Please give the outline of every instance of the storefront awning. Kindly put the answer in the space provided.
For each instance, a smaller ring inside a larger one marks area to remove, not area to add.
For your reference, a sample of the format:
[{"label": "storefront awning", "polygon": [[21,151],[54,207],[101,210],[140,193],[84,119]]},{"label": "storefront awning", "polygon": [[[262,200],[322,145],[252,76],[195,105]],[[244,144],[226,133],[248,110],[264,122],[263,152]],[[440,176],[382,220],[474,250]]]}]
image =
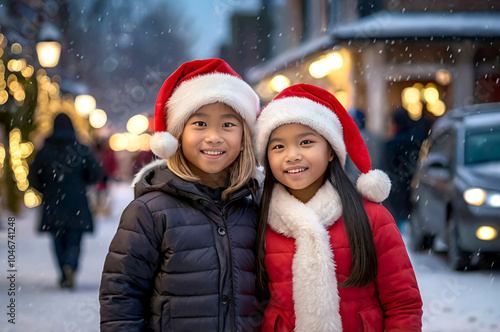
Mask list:
[{"label": "storefront awning", "polygon": [[500,37],[500,12],[479,12],[441,13],[437,12],[415,13],[394,13],[382,11],[375,14],[345,25],[339,25],[335,26],[330,30],[330,34],[333,38],[338,40],[359,39],[384,39],[407,38],[480,38],[496,38]]},{"label": "storefront awning", "polygon": [[330,35],[325,35],[304,43],[297,47],[286,51],[278,56],[266,61],[260,65],[250,68],[245,75],[245,79],[251,84],[257,83],[264,77],[272,74],[279,70],[295,65],[296,62],[300,62],[307,56],[315,52],[321,51],[333,46],[334,44]]},{"label": "storefront awning", "polygon": [[452,13],[430,12],[408,13],[395,13],[382,11],[350,23],[333,26],[326,35],[307,42],[294,49],[288,50],[278,56],[248,70],[245,76],[251,85],[260,81],[263,77],[268,76],[281,69],[289,67],[313,53],[328,49],[341,42],[347,40],[370,39],[368,40],[384,39],[421,38],[433,39],[454,38],[500,38],[500,12],[468,12]]}]

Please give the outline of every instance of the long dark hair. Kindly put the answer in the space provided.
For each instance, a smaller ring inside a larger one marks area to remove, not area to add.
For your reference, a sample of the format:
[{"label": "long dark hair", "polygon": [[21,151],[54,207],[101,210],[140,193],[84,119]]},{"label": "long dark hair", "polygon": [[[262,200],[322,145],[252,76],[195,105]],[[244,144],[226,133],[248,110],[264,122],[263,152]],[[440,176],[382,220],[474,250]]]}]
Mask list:
[{"label": "long dark hair", "polygon": [[[343,212],[343,219],[351,253],[351,269],[349,277],[339,285],[342,287],[363,287],[369,285],[375,280],[377,272],[377,260],[373,235],[367,214],[363,204],[363,200],[361,196],[354,185],[340,165],[339,159],[335,156],[325,172],[325,181],[330,181],[339,194],[341,201]],[[271,197],[274,185],[277,181],[273,175],[266,155],[264,169],[266,174],[260,208],[259,222],[257,236],[257,262],[256,266],[257,282],[260,297],[264,299],[269,298],[268,281],[268,275],[265,266],[265,241]]]}]

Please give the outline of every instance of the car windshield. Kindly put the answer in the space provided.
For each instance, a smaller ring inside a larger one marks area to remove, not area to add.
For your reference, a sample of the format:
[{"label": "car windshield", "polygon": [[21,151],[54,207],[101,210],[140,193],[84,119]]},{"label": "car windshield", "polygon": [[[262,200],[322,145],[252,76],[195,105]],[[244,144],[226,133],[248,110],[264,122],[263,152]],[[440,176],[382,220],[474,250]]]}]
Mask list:
[{"label": "car windshield", "polygon": [[471,131],[466,134],[465,147],[465,165],[477,164],[495,161],[500,161],[500,128],[492,128],[484,131]]}]

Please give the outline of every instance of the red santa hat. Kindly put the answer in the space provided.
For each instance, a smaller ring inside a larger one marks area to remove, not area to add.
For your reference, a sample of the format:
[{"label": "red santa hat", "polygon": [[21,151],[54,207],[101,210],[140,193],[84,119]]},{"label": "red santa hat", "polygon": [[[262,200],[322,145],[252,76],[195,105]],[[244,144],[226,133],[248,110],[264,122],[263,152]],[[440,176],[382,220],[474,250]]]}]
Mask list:
[{"label": "red santa hat", "polygon": [[309,127],[321,134],[330,144],[344,169],[347,153],[361,173],[356,185],[358,190],[363,197],[375,202],[380,202],[386,199],[390,191],[391,184],[387,175],[379,170],[372,170],[370,156],[359,130],[354,121],[342,105],[330,92],[310,84],[298,84],[289,87],[280,92],[269,104],[264,107],[258,119],[256,142],[256,154],[259,162],[262,166],[266,155],[267,145],[272,131],[282,125],[290,123],[298,123]]},{"label": "red santa hat", "polygon": [[167,159],[175,154],[178,147],[178,140],[186,122],[202,106],[214,103],[221,102],[229,106],[242,117],[252,131],[260,108],[258,95],[252,89],[227,63],[220,59],[203,59],[184,63],[168,77],[161,88],[156,101],[154,119],[155,133],[152,137],[150,143],[152,152],[162,158]]}]

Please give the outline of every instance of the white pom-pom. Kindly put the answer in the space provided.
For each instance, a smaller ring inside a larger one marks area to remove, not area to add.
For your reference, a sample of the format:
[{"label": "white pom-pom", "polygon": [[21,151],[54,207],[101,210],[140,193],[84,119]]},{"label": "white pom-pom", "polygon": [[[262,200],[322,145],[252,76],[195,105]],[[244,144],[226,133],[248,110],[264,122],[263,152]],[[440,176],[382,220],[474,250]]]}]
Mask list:
[{"label": "white pom-pom", "polygon": [[391,187],[391,183],[389,177],[383,171],[375,169],[368,172],[360,175],[357,181],[357,188],[361,195],[365,198],[371,201],[379,203],[385,200],[388,196],[390,192]]},{"label": "white pom-pom", "polygon": [[151,138],[150,143],[150,147],[153,153],[159,157],[165,159],[167,159],[174,155],[178,147],[178,140],[169,133],[167,132],[156,132]]}]

